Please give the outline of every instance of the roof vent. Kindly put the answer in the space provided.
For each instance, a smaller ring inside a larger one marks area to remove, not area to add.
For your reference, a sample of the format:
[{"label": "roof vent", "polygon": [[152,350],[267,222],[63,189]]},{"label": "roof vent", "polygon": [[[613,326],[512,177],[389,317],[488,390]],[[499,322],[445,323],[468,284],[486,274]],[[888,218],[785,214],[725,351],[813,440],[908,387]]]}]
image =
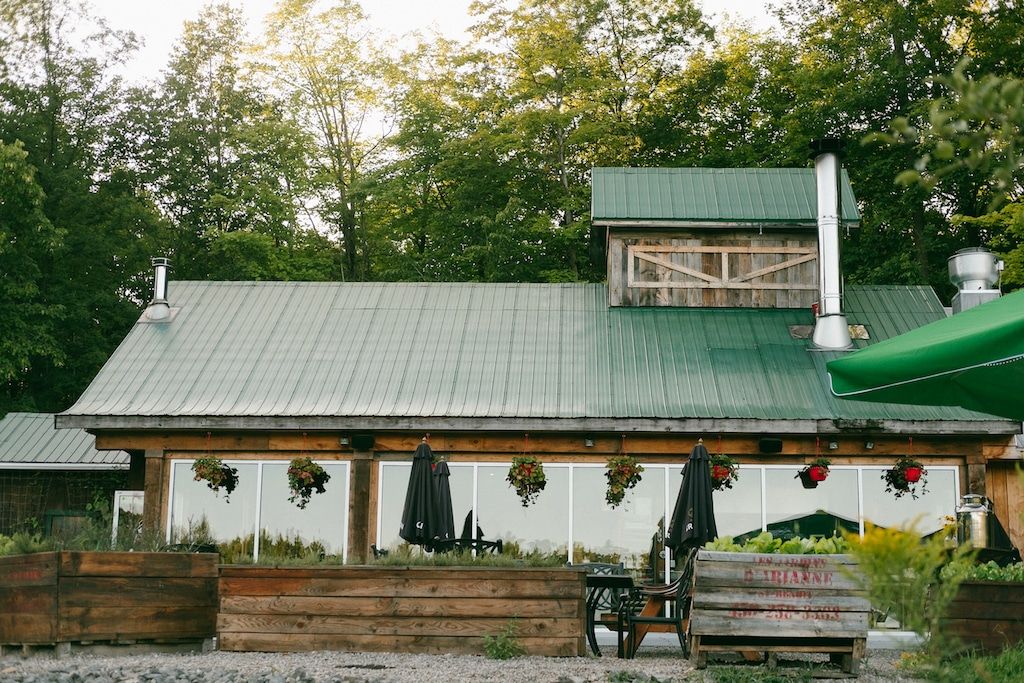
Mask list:
[{"label": "roof vent", "polygon": [[1004,264],[990,251],[982,247],[972,247],[959,250],[948,259],[948,270],[950,281],[958,290],[952,301],[952,309],[954,314],[1000,297],[1000,290],[996,288]]},{"label": "roof vent", "polygon": [[145,315],[150,321],[165,321],[170,317],[171,311],[167,298],[168,282],[168,270],[170,266],[170,260],[165,257],[153,257],[151,262],[155,269],[154,278],[154,296],[146,310]]}]

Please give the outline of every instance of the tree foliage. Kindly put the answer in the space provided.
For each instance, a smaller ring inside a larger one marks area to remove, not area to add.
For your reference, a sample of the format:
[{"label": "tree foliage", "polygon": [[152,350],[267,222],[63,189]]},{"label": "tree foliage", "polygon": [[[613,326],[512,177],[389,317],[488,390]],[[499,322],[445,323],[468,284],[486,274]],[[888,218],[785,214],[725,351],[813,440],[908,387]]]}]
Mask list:
[{"label": "tree foliage", "polygon": [[789,0],[778,9],[781,30],[756,32],[740,24],[711,29],[692,0],[480,0],[471,7],[476,23],[465,43],[429,36],[402,54],[370,30],[358,1],[280,0],[258,34],[249,35],[239,10],[213,3],[187,22],[162,72],[128,88],[117,75],[138,41],[131,34],[114,30],[77,0],[0,0],[0,413],[15,407],[58,411],[72,402],[133,323],[149,296],[149,257],[169,254],[177,279],[471,280],[556,282],[603,279],[604,263],[591,261],[589,225],[590,169],[596,166],[808,166],[808,141],[827,135],[847,140],[846,160],[863,221],[844,238],[843,267],[847,283],[929,283],[948,296],[945,261],[958,247],[989,245],[1005,258],[1004,286],[1024,286],[1021,182],[1024,15],[1017,0]]}]

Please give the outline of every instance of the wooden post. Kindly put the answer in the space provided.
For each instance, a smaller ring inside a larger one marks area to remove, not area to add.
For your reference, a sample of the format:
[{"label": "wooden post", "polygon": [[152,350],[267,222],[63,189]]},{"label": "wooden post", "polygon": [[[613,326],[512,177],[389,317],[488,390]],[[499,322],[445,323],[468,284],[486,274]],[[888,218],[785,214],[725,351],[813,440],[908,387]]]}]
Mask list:
[{"label": "wooden post", "polygon": [[162,515],[166,493],[166,484],[164,474],[164,451],[160,449],[145,449],[144,497],[143,522],[145,528],[158,531],[161,529]]},{"label": "wooden post", "polygon": [[357,562],[365,562],[369,551],[371,536],[369,525],[371,497],[370,492],[371,467],[374,456],[373,451],[354,451],[351,462],[349,501],[348,558]]}]

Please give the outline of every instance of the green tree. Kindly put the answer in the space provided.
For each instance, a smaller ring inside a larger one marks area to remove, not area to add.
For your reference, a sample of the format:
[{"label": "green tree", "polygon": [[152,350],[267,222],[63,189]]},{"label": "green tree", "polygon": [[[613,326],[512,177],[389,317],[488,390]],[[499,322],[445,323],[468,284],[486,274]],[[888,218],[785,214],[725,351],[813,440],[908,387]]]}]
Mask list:
[{"label": "green tree", "polygon": [[261,56],[265,61],[265,74],[274,88],[286,93],[289,111],[297,125],[311,137],[311,166],[316,205],[312,207],[318,220],[337,234],[344,250],[344,275],[346,279],[364,279],[370,275],[369,251],[366,247],[366,176],[378,161],[385,145],[384,135],[374,135],[368,130],[381,115],[383,82],[381,76],[389,67],[365,25],[365,15],[357,1],[342,0],[322,11],[314,0],[281,0],[269,17]]},{"label": "green tree", "polygon": [[7,144],[0,140],[0,331],[0,387],[0,415],[17,408],[32,409],[35,403],[22,392],[25,377],[41,359],[61,362],[64,358],[56,330],[61,308],[45,299],[41,286],[44,280],[42,269],[51,263],[62,242],[63,234],[50,223],[42,210],[44,194],[37,182],[35,170],[27,161],[27,154],[20,143]]},{"label": "green tree", "polygon": [[193,21],[186,22],[182,37],[175,47],[164,80],[156,93],[138,92],[136,105],[126,117],[134,121],[126,127],[140,132],[146,143],[140,150],[144,181],[164,213],[177,228],[174,248],[179,276],[203,278],[215,271],[223,273],[224,263],[216,263],[210,247],[221,234],[244,229],[269,235],[277,245],[284,245],[300,227],[299,213],[307,186],[307,147],[310,139],[285,119],[281,102],[256,88],[243,61],[247,48],[241,11],[225,5],[210,5]]}]

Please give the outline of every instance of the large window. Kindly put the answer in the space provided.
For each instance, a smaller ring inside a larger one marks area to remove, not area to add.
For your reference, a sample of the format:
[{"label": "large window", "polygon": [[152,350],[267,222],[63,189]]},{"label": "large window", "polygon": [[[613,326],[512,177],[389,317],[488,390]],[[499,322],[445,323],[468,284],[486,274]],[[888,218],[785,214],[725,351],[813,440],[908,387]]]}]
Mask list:
[{"label": "large window", "polygon": [[314,494],[304,510],[288,501],[287,462],[224,461],[238,470],[238,485],[228,500],[223,492],[214,493],[201,481],[195,481],[191,469],[192,460],[175,460],[172,465],[170,497],[172,507],[166,535],[170,543],[180,543],[207,536],[232,552],[232,559],[257,560],[263,555],[309,552],[345,556],[347,551],[348,507],[348,463],[343,461],[324,461],[318,462],[331,477],[324,494]]},{"label": "large window", "polygon": [[[682,465],[646,464],[641,484],[628,492],[622,505],[612,510],[605,502],[606,482],[604,464],[544,463],[548,483],[535,504],[524,508],[506,480],[509,463],[449,463],[456,534],[467,535],[475,512],[477,524],[487,540],[500,539],[524,552],[558,553],[573,562],[596,561],[622,562],[637,573],[650,573],[653,565],[661,575],[664,565],[664,549],[653,542],[664,533],[681,486]],[[769,530],[782,537],[828,535],[845,530],[862,533],[864,521],[884,526],[905,526],[915,521],[919,532],[926,534],[941,528],[943,516],[954,514],[959,494],[958,469],[952,466],[928,467],[928,492],[915,500],[908,495],[898,499],[884,491],[881,466],[833,466],[827,480],[814,489],[804,489],[797,477],[798,465],[740,465],[740,476],[731,489],[713,493],[718,534],[743,537]],[[411,464],[407,462],[383,462],[379,473],[377,546],[394,547],[401,543],[398,533]]]}]

